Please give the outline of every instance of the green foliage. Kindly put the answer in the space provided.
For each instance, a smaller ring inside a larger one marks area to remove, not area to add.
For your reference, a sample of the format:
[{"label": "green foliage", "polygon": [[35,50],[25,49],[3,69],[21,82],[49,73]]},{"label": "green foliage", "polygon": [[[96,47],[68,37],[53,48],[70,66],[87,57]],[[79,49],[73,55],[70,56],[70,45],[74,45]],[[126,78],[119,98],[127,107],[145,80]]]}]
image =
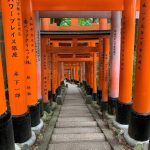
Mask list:
[{"label": "green foliage", "polygon": [[61,21],[60,26],[71,26],[71,19],[69,18],[62,18]]},{"label": "green foliage", "polygon": [[[59,26],[71,26],[71,18],[51,18],[51,24],[54,23],[55,23]],[[99,19],[97,18],[78,18],[78,24],[81,26],[89,26],[93,23],[98,23],[99,21]]]}]

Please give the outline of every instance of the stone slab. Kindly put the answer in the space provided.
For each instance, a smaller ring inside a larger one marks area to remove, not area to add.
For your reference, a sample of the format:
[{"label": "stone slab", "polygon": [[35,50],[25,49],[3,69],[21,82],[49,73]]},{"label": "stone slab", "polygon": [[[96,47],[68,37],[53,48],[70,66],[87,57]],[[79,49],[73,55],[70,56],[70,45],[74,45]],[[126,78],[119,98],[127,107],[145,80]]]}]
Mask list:
[{"label": "stone slab", "polygon": [[77,128],[55,128],[53,134],[74,134],[89,133],[100,133],[101,132],[99,128],[97,127],[77,127],[79,128],[75,127]]},{"label": "stone slab", "polygon": [[59,123],[61,121],[93,121],[95,120],[91,117],[77,117],[71,118],[73,117],[64,118],[60,117],[62,118],[58,118]]},{"label": "stone slab", "polygon": [[57,122],[56,125],[57,128],[61,128],[65,127],[63,128],[72,127],[96,127],[97,126],[97,122],[95,121],[91,121],[79,122],[75,122],[71,121],[73,122],[69,121],[71,122],[63,121],[65,122],[60,121],[62,122]]},{"label": "stone slab", "polygon": [[103,134],[101,133],[88,133],[86,134],[53,134],[52,136],[51,143],[55,143],[68,142],[74,142],[89,141],[97,141],[102,142],[100,141],[105,141],[105,138]]},{"label": "stone slab", "polygon": [[106,142],[84,142],[80,143],[68,143],[54,144],[50,144],[49,146],[49,150],[111,150],[111,149],[110,145]]}]

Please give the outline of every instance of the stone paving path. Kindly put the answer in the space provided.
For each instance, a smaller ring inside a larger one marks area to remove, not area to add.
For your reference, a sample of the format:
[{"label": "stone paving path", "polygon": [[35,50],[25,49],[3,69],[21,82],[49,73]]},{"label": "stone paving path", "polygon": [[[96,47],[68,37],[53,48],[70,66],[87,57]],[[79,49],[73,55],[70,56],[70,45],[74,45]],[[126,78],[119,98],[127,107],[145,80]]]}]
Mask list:
[{"label": "stone paving path", "polygon": [[57,121],[56,126],[53,133],[49,147],[49,150],[111,150],[110,146],[106,140],[103,134],[97,125],[97,123],[92,116],[85,103],[76,85],[73,85],[69,84],[68,90],[65,99],[64,103],[61,109],[59,117]]}]

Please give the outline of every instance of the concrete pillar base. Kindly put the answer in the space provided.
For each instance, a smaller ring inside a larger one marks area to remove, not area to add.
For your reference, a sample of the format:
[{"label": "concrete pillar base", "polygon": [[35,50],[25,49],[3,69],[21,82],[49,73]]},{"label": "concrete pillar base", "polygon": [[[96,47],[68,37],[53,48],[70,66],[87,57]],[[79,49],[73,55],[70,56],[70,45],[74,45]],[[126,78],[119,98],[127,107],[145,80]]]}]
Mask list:
[{"label": "concrete pillar base", "polygon": [[[139,144],[143,145],[144,148],[145,146],[145,150],[147,150],[148,150],[149,140],[145,141],[139,141],[135,140],[129,136],[128,131],[129,130],[125,130],[124,135],[124,137],[126,141],[129,145],[134,147],[135,146]],[[146,148],[147,146],[147,149]],[[144,149],[143,148],[143,150],[144,150]]]},{"label": "concrete pillar base", "polygon": [[115,116],[113,115],[111,115],[107,113],[105,115],[107,119],[115,120]]},{"label": "concrete pillar base", "polygon": [[15,144],[15,150],[21,150],[21,148],[17,145],[19,144]]},{"label": "concrete pillar base", "polygon": [[40,124],[36,126],[31,128],[31,130],[35,132],[35,134],[39,134],[44,125],[43,121],[40,119]]},{"label": "concrete pillar base", "polygon": [[[32,135],[30,139],[23,143],[16,143],[17,146],[15,147],[20,147],[21,149],[25,147],[25,148],[29,148],[34,144],[36,140],[36,136],[34,132],[32,130]],[[22,132],[23,132],[23,131],[22,130]]]},{"label": "concrete pillar base", "polygon": [[116,121],[115,119],[113,122],[113,124],[114,126],[119,129],[126,130],[128,129],[128,125],[124,125],[117,122]]}]

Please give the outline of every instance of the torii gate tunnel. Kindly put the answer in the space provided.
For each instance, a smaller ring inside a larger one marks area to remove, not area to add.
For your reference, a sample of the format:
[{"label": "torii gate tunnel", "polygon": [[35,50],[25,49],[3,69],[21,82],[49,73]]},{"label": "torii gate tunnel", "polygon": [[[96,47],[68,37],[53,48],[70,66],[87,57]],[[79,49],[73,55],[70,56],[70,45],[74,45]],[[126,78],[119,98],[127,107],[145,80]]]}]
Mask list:
[{"label": "torii gate tunnel", "polygon": [[[79,86],[85,89],[87,97],[96,102],[100,107],[102,113],[106,113],[110,116],[115,116],[114,126],[125,129],[125,138],[128,143],[132,145],[132,141],[139,143],[147,143],[150,137],[150,54],[149,50],[150,44],[150,0],[77,0],[73,1],[67,0],[0,0],[0,39],[0,92],[0,150],[15,150],[15,143],[23,144],[31,140],[30,146],[34,143],[36,126],[42,128],[43,124],[41,120],[44,111],[50,114],[52,102],[56,102],[62,91],[62,87],[68,82]],[[71,18],[71,26],[59,26],[55,23],[52,23],[52,18]],[[78,23],[78,18],[98,18],[98,22],[87,26],[80,26]],[[137,27],[136,22],[139,22]]]}]

